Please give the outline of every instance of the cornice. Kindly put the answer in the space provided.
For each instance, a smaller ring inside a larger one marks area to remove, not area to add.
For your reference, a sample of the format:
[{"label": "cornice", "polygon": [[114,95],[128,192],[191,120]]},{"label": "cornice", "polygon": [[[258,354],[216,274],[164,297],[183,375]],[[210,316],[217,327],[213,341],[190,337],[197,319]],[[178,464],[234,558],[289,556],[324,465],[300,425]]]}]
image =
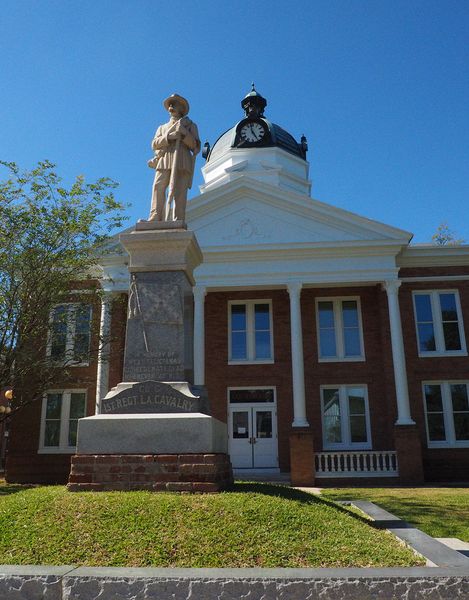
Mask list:
[{"label": "cornice", "polygon": [[204,263],[237,262],[268,261],[277,261],[324,258],[348,258],[352,256],[371,257],[395,257],[402,248],[402,243],[391,240],[378,241],[374,242],[365,241],[341,242],[339,246],[336,242],[328,242],[312,243],[306,242],[294,244],[265,244],[260,247],[256,245],[214,247],[203,247]]},{"label": "cornice", "polygon": [[291,283],[293,284],[301,282],[304,287],[345,287],[357,285],[375,285],[382,282],[397,279],[398,269],[390,268],[384,269],[370,269],[344,270],[316,272],[310,270],[304,271],[292,270],[287,273],[264,274],[256,273],[245,273],[241,274],[233,273],[226,273],[222,276],[215,274],[206,274],[196,273],[197,285],[206,287],[208,291],[237,288],[241,289],[246,287],[253,288],[283,288]]},{"label": "cornice", "polygon": [[448,245],[444,246],[432,245],[425,245],[421,245],[409,246],[403,249],[401,253],[397,256],[397,265],[403,267],[459,266],[457,265],[469,266],[469,245]]}]

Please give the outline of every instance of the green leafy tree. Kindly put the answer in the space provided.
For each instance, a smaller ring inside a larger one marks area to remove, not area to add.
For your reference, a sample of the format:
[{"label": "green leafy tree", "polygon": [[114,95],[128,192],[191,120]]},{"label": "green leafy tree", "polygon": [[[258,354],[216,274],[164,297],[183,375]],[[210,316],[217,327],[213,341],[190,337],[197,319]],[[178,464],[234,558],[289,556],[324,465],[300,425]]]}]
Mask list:
[{"label": "green leafy tree", "polygon": [[444,222],[439,225],[435,233],[432,237],[432,243],[436,245],[457,245],[464,244],[466,240],[456,238],[454,232],[450,230],[448,224]]},{"label": "green leafy tree", "polygon": [[65,356],[59,362],[46,347],[50,339],[49,322],[53,306],[69,301],[71,289],[87,287],[87,302],[93,302],[92,294],[99,293],[91,283],[96,274],[97,261],[106,250],[111,232],[122,225],[124,206],[114,198],[113,191],[118,185],[107,177],[90,184],[80,175],[67,190],[55,170],[55,165],[47,161],[41,162],[32,170],[22,171],[15,163],[0,161],[1,168],[6,172],[7,178],[0,182],[0,390],[12,386],[14,390],[12,414],[28,403],[41,398],[46,388],[67,376],[67,367],[76,360],[76,356]]}]

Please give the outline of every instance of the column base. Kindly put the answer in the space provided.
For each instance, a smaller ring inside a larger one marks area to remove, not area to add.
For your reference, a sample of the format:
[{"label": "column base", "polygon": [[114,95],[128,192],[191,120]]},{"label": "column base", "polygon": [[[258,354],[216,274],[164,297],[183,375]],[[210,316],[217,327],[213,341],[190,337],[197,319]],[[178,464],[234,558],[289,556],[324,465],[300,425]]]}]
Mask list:
[{"label": "column base", "polygon": [[290,459],[291,485],[296,486],[303,486],[310,487],[315,485],[315,465],[313,439],[312,433],[308,430],[291,432],[289,440],[290,444]]},{"label": "column base", "polygon": [[414,425],[394,425],[394,433],[395,447],[397,454],[400,482],[406,484],[420,484],[424,482],[423,464],[421,443],[419,429]]}]

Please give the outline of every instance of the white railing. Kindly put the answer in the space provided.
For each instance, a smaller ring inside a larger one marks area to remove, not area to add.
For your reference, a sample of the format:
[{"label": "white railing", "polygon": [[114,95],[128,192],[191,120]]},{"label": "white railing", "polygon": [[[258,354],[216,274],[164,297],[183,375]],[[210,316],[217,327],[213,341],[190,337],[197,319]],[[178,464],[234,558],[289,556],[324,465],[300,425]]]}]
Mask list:
[{"label": "white railing", "polygon": [[398,469],[397,456],[395,451],[365,451],[355,452],[352,451],[348,452],[323,452],[315,454],[316,473],[316,477],[330,478],[355,477],[397,477],[399,474]]}]

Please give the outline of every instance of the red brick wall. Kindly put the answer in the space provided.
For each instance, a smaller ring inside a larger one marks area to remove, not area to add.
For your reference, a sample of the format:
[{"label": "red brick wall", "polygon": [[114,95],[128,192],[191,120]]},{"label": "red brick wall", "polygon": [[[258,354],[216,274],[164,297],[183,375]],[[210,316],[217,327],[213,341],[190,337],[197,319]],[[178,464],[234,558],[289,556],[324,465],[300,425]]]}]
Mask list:
[{"label": "red brick wall", "polygon": [[[393,448],[393,424],[395,420],[395,401],[392,362],[387,313],[386,295],[377,285],[368,287],[330,288],[313,288],[302,290],[302,309],[305,370],[305,383],[307,399],[308,419],[311,425],[315,442],[315,452],[323,450],[322,435],[320,385],[335,384],[367,384],[372,444],[374,450],[389,450]],[[366,361],[342,362],[318,362],[318,345],[315,310],[315,299],[322,297],[340,297],[343,296],[359,296],[361,307],[365,355]]]},{"label": "red brick wall", "polygon": [[[63,483],[67,481],[70,470],[70,454],[38,454],[41,418],[42,402],[38,400],[23,408],[12,420],[7,462],[7,479],[12,482],[34,482]],[[87,415],[95,414],[96,390],[97,348],[99,336],[100,303],[96,300],[93,310],[91,353],[89,367],[70,367],[70,377],[62,382],[56,389],[84,389],[87,393]],[[111,340],[110,375],[109,379],[110,387],[114,386],[121,381],[125,332],[126,308],[126,296],[113,299],[111,318]]]},{"label": "red brick wall", "polygon": [[[320,384],[367,384],[373,449],[378,450],[394,449],[394,425],[397,419],[393,365],[390,338],[387,298],[380,285],[342,288],[309,288],[303,290],[301,298],[302,310],[307,416],[313,435],[316,453],[322,450],[322,436],[320,402]],[[226,422],[227,416],[227,388],[241,386],[277,386],[279,461],[281,470],[289,470],[289,436],[293,419],[292,406],[289,300],[286,290],[265,290],[253,292],[225,292],[209,293],[206,298],[206,380],[214,416]],[[451,357],[439,359],[418,358],[411,291],[418,289],[458,289],[465,321],[466,339],[469,345],[469,282],[403,283],[400,292],[400,300],[407,366],[411,413],[418,426],[422,447],[425,476],[429,480],[441,478],[463,479],[464,471],[469,472],[469,450],[427,450],[421,382],[426,379],[469,379],[469,357]],[[319,363],[315,313],[315,298],[337,296],[360,296],[366,361]],[[274,330],[274,351],[275,363],[271,365],[228,365],[228,300],[272,299]],[[427,271],[420,269],[414,274],[427,275]],[[453,468],[453,454],[458,460]],[[458,272],[453,274],[461,274],[462,269],[455,268]]]},{"label": "red brick wall", "polygon": [[[288,439],[291,429],[291,423],[293,419],[292,408],[291,356],[290,337],[289,297],[286,290],[269,290],[252,292],[210,293],[206,296],[205,309],[206,382],[213,416],[225,422],[227,421],[227,387],[238,387],[275,386],[277,391],[277,412],[279,448],[279,461],[281,470],[289,470],[289,454]],[[272,299],[274,350],[275,364],[228,365],[228,300]]]},{"label": "red brick wall", "polygon": [[[373,449],[384,450],[394,449],[394,424],[397,417],[386,292],[378,285],[369,286],[341,288],[309,288],[303,290],[301,298],[302,310],[307,412],[316,451],[322,451],[322,436],[320,406],[320,384],[367,384]],[[289,470],[289,439],[293,417],[290,336],[289,296],[286,290],[265,290],[261,291],[209,292],[205,301],[206,338],[206,381],[214,417],[227,421],[227,387],[275,386],[277,391],[279,462],[281,470]],[[399,293],[407,365],[411,411],[419,430],[422,446],[425,476],[427,480],[467,479],[469,471],[469,449],[427,449],[421,382],[427,379],[469,379],[469,357],[418,358],[412,299],[412,290],[431,289],[458,289],[464,318],[466,340],[469,346],[469,281],[444,282],[404,282]],[[366,361],[319,363],[315,315],[315,298],[333,296],[360,296]],[[274,364],[228,365],[228,300],[271,299],[273,311]],[[24,409],[13,422],[7,475],[11,481],[66,481],[69,471],[70,455],[38,455],[41,402]],[[126,314],[126,294],[113,301],[110,379],[110,388],[122,380]],[[88,392],[88,414],[94,414],[96,363],[94,359],[88,368],[75,368],[73,380],[64,383],[63,388],[86,388]],[[448,269],[401,269],[402,276],[442,275],[449,272],[455,275],[468,274],[469,267],[452,267]],[[94,318],[99,324],[99,307],[94,312]]]},{"label": "red brick wall", "polygon": [[[305,370],[305,385],[308,420],[311,426],[316,451],[322,451],[322,436],[319,385],[324,384],[366,384],[368,388],[373,449],[393,449],[393,425],[396,418],[393,380],[392,361],[387,320],[387,308],[385,294],[378,286],[352,288],[303,289],[301,297]],[[289,437],[293,418],[290,340],[290,327],[289,298],[286,290],[266,290],[253,292],[225,292],[209,293],[206,298],[205,310],[206,330],[206,382],[214,416],[226,422],[227,417],[227,388],[240,386],[277,386],[279,461],[281,470],[289,470]],[[364,362],[345,362],[319,363],[315,315],[315,297],[359,296],[361,301],[366,358]],[[272,299],[274,331],[274,353],[275,363],[270,365],[228,365],[228,301],[243,299]]]},{"label": "red brick wall", "polygon": [[[411,413],[419,428],[422,446],[425,480],[461,480],[469,478],[469,449],[428,449],[427,445],[422,387],[422,382],[428,380],[469,380],[469,356],[433,357],[419,358],[412,295],[412,291],[441,289],[445,290],[458,290],[462,310],[466,343],[469,347],[469,281],[437,281],[433,282],[404,282],[399,292],[402,324],[406,357]],[[441,275],[444,269],[416,269],[409,273],[409,269],[405,270],[405,276],[412,276]],[[469,267],[452,267],[450,272],[457,271],[451,274],[469,274]]]}]

